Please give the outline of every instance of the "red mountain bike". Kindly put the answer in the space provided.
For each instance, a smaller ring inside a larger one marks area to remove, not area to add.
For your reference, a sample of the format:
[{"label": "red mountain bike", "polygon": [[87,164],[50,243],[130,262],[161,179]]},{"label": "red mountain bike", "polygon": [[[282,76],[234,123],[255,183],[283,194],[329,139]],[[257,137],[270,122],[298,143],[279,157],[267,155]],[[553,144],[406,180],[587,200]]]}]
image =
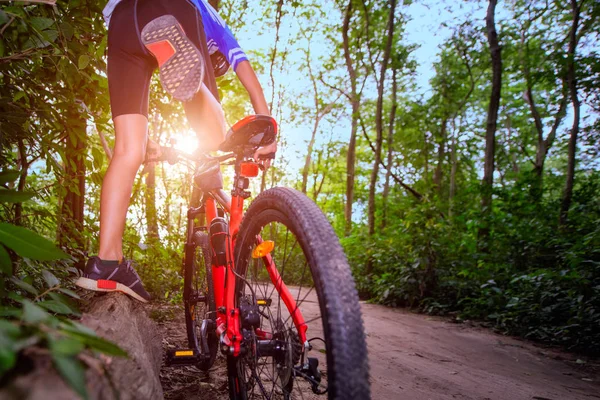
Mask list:
[{"label": "red mountain bike", "polygon": [[[260,193],[244,213],[244,201],[250,196],[248,179],[259,175],[259,165],[250,158],[257,148],[272,143],[276,137],[277,125],[270,116],[256,115],[241,120],[232,127],[220,149],[226,153],[220,156],[192,156],[168,147],[164,147],[159,161],[186,162],[195,167],[193,196],[187,215],[187,238],[185,246],[183,299],[189,348],[169,351],[166,362],[171,365],[192,364],[207,371],[214,363],[218,350],[226,356],[230,399],[315,398],[319,395],[327,395],[329,399],[370,399],[366,345],[357,294],[347,261],[335,233],[324,215],[310,199],[294,189],[278,187]],[[235,165],[231,198],[224,191],[220,165]]]}]

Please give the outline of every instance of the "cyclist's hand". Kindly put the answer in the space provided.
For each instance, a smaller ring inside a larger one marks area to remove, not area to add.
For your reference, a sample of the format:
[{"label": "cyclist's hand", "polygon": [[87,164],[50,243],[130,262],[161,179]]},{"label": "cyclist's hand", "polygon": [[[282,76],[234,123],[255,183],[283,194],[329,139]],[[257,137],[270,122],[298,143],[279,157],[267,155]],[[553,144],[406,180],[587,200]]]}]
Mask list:
[{"label": "cyclist's hand", "polygon": [[145,156],[146,161],[150,160],[155,160],[159,159],[162,154],[161,150],[161,146],[156,142],[150,139],[148,139],[146,150],[146,158]]},{"label": "cyclist's hand", "polygon": [[253,157],[256,162],[262,166],[264,170],[268,169],[271,165],[273,159],[267,159],[261,158],[261,155],[266,155],[276,153],[277,149],[277,143],[273,142],[272,144],[257,149]]}]

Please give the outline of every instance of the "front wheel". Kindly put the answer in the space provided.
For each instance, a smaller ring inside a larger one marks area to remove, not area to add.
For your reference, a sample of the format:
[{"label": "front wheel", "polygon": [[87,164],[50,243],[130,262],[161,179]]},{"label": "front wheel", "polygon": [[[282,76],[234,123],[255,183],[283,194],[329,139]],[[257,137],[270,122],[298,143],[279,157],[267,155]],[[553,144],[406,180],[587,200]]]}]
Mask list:
[{"label": "front wheel", "polygon": [[[323,398],[325,394],[330,399],[370,399],[367,353],[358,297],[348,263],[334,231],[324,215],[312,201],[298,191],[286,188],[273,188],[262,193],[251,203],[239,229],[235,250],[235,264],[238,280],[236,287],[236,307],[256,307],[260,321],[246,322],[242,330],[245,353],[241,356],[227,359],[231,397],[237,399],[255,398],[284,399]],[[296,311],[290,309],[289,300],[278,287],[280,282],[284,282],[305,322],[307,343],[302,343],[300,331],[290,316]],[[274,247],[270,253],[277,271],[276,276],[266,268],[267,260],[255,252],[256,246],[261,241],[274,241]]]}]

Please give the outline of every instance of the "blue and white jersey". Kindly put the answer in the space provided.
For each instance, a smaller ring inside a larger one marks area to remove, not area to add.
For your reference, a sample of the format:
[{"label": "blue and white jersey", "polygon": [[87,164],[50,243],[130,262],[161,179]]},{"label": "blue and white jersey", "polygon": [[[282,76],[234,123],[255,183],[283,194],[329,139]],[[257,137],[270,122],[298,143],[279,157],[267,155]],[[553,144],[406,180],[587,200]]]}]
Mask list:
[{"label": "blue and white jersey", "polygon": [[229,28],[213,7],[205,0],[191,0],[201,12],[209,53],[212,54],[217,51],[221,52],[235,71],[240,62],[248,59]]},{"label": "blue and white jersey", "polygon": [[[205,0],[188,0],[197,7],[202,17],[209,55],[217,51],[221,52],[235,71],[240,62],[248,59],[227,25],[212,6]],[[116,6],[122,0],[109,0],[103,11],[103,15],[107,26],[109,26],[111,16]]]}]

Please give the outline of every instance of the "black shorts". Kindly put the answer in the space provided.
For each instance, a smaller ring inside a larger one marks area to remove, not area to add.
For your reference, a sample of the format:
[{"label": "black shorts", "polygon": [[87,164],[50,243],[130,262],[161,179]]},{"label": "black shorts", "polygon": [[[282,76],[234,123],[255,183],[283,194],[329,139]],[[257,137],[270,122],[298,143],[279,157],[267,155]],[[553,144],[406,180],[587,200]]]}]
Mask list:
[{"label": "black shorts", "polygon": [[[210,62],[201,14],[190,0],[123,0],[117,5],[112,15],[108,32],[108,78],[112,115],[113,119],[119,115],[130,114],[140,114],[148,116],[148,109],[149,87],[152,75],[158,65],[155,59],[143,45],[141,41],[141,31],[146,24],[157,17],[168,14],[175,16],[189,38],[203,54],[204,60]],[[208,64],[205,70],[204,83],[218,101],[218,94],[212,67]]]}]

